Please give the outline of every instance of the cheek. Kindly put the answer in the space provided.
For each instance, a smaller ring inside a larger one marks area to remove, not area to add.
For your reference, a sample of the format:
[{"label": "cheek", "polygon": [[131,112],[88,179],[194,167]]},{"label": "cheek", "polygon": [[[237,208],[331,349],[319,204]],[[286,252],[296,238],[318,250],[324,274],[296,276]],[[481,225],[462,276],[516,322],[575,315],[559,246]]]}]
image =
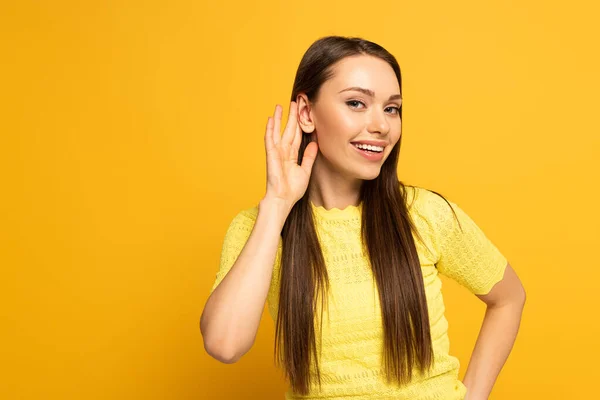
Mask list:
[{"label": "cheek", "polygon": [[389,130],[390,139],[396,143],[399,139],[401,135],[401,128],[402,124],[400,120],[396,120],[391,122],[390,123],[390,132]]},{"label": "cheek", "polygon": [[399,124],[397,128],[393,130],[393,137],[396,143],[400,138],[401,136],[401,124]]},{"label": "cheek", "polygon": [[354,137],[358,134],[364,130],[365,123],[363,114],[350,112],[342,113],[340,120],[340,130]]},{"label": "cheek", "polygon": [[361,118],[361,114],[338,109],[331,109],[327,116],[321,118],[321,122],[317,128],[323,135],[323,139],[330,140],[349,140],[353,138],[363,130],[364,126],[363,118]]}]

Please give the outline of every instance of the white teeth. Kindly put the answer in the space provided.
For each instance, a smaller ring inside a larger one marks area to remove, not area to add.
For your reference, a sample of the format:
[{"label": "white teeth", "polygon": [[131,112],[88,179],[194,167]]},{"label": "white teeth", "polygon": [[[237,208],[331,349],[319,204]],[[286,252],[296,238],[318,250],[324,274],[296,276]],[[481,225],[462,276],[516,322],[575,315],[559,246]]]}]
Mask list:
[{"label": "white teeth", "polygon": [[382,152],[384,148],[379,146],[374,146],[362,144],[354,144],[357,148],[364,149],[376,152]]}]

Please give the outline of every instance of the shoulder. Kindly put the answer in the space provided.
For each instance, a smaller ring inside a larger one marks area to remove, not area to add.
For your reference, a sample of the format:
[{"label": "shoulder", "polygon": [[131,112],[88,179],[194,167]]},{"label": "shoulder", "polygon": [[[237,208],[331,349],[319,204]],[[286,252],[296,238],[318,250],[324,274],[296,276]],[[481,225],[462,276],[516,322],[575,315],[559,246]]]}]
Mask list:
[{"label": "shoulder", "polygon": [[226,236],[229,237],[235,236],[238,237],[242,236],[243,237],[249,236],[249,235],[253,228],[257,218],[258,212],[258,205],[255,206],[247,207],[240,209],[231,217],[227,231]]},{"label": "shoulder", "polygon": [[258,213],[258,205],[253,206],[241,209],[236,216],[237,217],[248,220],[255,221],[257,217]]},{"label": "shoulder", "polygon": [[445,196],[431,189],[417,186],[406,187],[406,204],[411,220],[420,234],[428,237],[433,242],[438,242],[440,237],[449,236],[454,232],[463,229],[460,221],[464,213],[457,204]]},{"label": "shoulder", "polygon": [[430,223],[434,223],[437,221],[443,220],[452,215],[453,209],[456,209],[456,204],[447,198],[430,189],[417,186],[406,186],[406,200],[407,208],[415,217],[419,217],[425,219]]}]

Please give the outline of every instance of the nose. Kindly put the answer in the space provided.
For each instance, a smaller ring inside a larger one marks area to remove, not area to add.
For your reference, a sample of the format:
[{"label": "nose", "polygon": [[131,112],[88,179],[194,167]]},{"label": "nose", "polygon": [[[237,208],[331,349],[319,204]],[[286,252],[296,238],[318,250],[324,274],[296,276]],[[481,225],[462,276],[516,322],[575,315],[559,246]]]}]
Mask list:
[{"label": "nose", "polygon": [[370,119],[367,127],[368,131],[372,133],[376,133],[387,134],[390,128],[386,117],[383,111],[379,111],[372,108],[372,112],[370,114]]}]

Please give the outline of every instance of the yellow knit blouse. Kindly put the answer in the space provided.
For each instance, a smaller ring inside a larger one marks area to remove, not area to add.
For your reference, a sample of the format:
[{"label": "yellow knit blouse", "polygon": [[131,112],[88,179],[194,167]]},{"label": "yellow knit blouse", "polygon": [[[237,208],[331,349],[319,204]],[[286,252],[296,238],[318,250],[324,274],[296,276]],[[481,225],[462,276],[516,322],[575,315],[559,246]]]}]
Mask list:
[{"label": "yellow knit blouse", "polygon": [[[410,215],[426,246],[413,234],[421,265],[428,306],[435,362],[432,370],[424,376],[415,369],[411,383],[401,387],[386,383],[382,361],[383,335],[379,297],[369,262],[362,250],[360,231],[362,205],[329,210],[311,203],[317,221],[316,226],[324,257],[330,283],[328,303],[323,312],[322,337],[316,336],[323,387],[313,386],[309,395],[301,396],[288,389],[285,399],[368,399],[463,400],[467,389],[458,378],[459,360],[449,354],[448,324],[444,314],[445,308],[441,291],[442,283],[438,274],[443,274],[455,280],[475,294],[487,294],[503,276],[507,260],[470,217],[455,203],[449,200],[462,227],[462,232],[448,204],[436,194],[424,188],[407,186],[407,203]],[[258,206],[240,211],[233,219],[225,235],[221,253],[220,266],[211,292],[216,288],[232,266],[251,233],[258,211]],[[279,273],[282,247],[280,237],[267,303],[271,317],[276,321],[279,292]]]}]

